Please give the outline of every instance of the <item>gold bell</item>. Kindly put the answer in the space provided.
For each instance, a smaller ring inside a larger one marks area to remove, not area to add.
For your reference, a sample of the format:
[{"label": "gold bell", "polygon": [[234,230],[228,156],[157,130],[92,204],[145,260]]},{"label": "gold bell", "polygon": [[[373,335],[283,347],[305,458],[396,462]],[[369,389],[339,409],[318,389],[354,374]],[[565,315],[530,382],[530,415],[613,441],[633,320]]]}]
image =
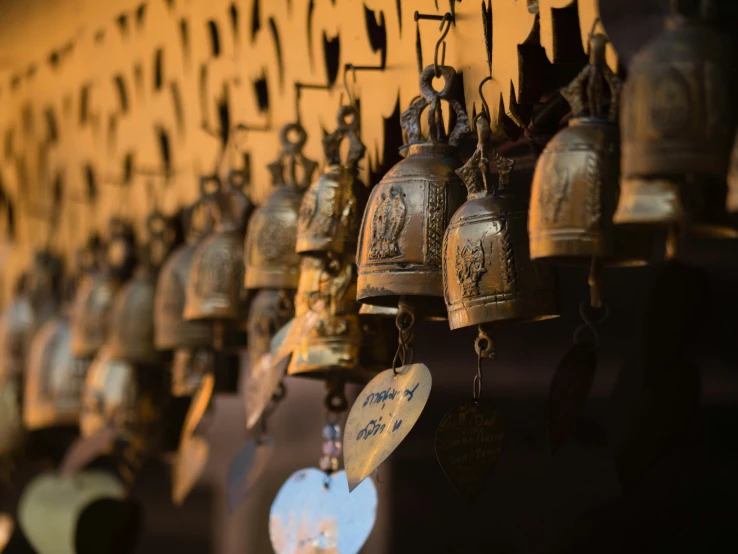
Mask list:
[{"label": "gold bell", "polygon": [[[326,259],[304,256],[301,263],[300,284],[295,299],[295,313],[298,317],[310,310],[318,299],[325,300],[325,306],[320,313],[318,323],[294,351],[287,371],[288,375],[309,377],[330,381],[338,377],[343,382],[367,383],[380,369],[385,369],[391,360],[382,359],[368,366],[365,359],[361,358],[363,338],[362,324],[358,313],[359,307],[356,301],[356,288],[355,269],[353,263],[344,263],[340,269],[329,269]],[[375,345],[377,349],[375,355],[381,351],[381,345]],[[389,344],[385,350],[392,352]]]},{"label": "gold bell", "polygon": [[[442,250],[443,235],[450,217],[464,201],[464,187],[454,170],[461,165],[456,146],[462,137],[469,132],[469,122],[459,97],[459,78],[453,68],[444,66],[438,68],[445,81],[443,90],[438,92],[431,88],[436,69],[431,65],[422,72],[420,79],[420,96],[402,115],[401,122],[410,142],[406,157],[393,167],[372,190],[362,222],[357,256],[358,274],[358,299],[364,303],[397,306],[401,296],[419,296],[426,299],[422,306],[432,313],[446,313],[443,305]],[[447,100],[454,113],[455,124],[448,137],[439,116],[441,100]],[[420,118],[425,107],[429,108],[429,135],[427,141],[422,141]]]},{"label": "gold bell", "polygon": [[275,334],[293,318],[295,312],[294,305],[294,293],[284,289],[261,289],[256,294],[251,303],[248,320],[248,333],[249,341],[248,350],[251,367],[256,367],[260,359],[270,352],[270,343]]},{"label": "gold bell", "polygon": [[[297,237],[298,217],[304,191],[310,183],[317,164],[303,155],[302,149],[307,139],[306,132],[301,125],[294,123],[283,127],[280,132],[282,151],[278,159],[268,166],[274,180],[274,188],[263,205],[256,210],[249,224],[244,248],[246,269],[245,284],[247,289],[270,288],[275,289],[297,289],[299,279],[300,257],[295,251]],[[298,168],[302,168],[302,178],[298,180],[295,175]]]},{"label": "gold bell", "polygon": [[[612,216],[618,200],[619,152],[619,137],[616,123],[620,80],[607,66],[605,60],[606,36],[596,33],[590,40],[590,63],[562,93],[571,106],[573,116],[568,126],[557,133],[546,146],[537,163],[533,179],[528,226],[530,237],[530,255],[532,259],[563,264],[590,263],[594,257],[609,265],[636,265],[646,263],[650,254],[650,243],[632,230],[613,229]],[[603,82],[610,86],[609,107],[606,115],[602,115],[606,99],[601,92]],[[589,83],[596,83],[591,89]]]},{"label": "gold bell", "polygon": [[623,92],[621,122],[623,136],[621,196],[614,218],[615,223],[660,226],[682,225],[686,220],[692,233],[716,237],[736,237],[738,233],[724,222],[725,180],[729,165],[730,147],[736,116],[731,100],[734,95],[731,91],[733,49],[729,38],[705,22],[712,2],[702,0],[703,20],[685,17],[677,13],[678,2],[673,2],[672,16],[667,21],[665,30],[647,45],[633,58]]},{"label": "gold bell", "polygon": [[86,369],[84,361],[74,358],[71,351],[70,325],[67,316],[58,316],[45,323],[35,335],[31,347],[24,382],[23,421],[28,431],[51,427],[76,426],[79,422],[81,407],[81,395]]},{"label": "gold bell", "polygon": [[135,420],[136,405],[139,393],[136,378],[136,370],[131,363],[122,359],[111,357],[107,347],[103,347],[90,365],[86,376],[82,394],[82,411],[80,419],[80,432],[83,437],[91,436],[101,428],[107,425],[114,425],[119,428],[126,428],[131,426]]},{"label": "gold bell", "polygon": [[[327,165],[324,174],[308,188],[303,197],[299,213],[296,246],[296,253],[318,256],[329,254],[339,256],[346,252],[355,252],[360,218],[363,213],[367,200],[366,188],[359,180],[356,174],[356,164],[364,155],[366,148],[359,138],[359,113],[353,106],[341,106],[338,113],[338,123],[336,131],[325,136],[323,140],[324,151]],[[345,139],[349,141],[348,157],[344,162],[340,158],[340,144]]]},{"label": "gold bell", "polygon": [[[212,199],[220,212],[215,232],[202,241],[195,251],[187,284],[184,316],[185,320],[199,320],[236,321],[241,317],[243,300],[243,286],[244,274],[242,224],[238,216],[231,211],[234,206],[229,201],[229,191],[223,191],[220,179],[216,176],[201,178],[201,190],[203,198]],[[211,185],[215,185],[215,191],[210,193],[207,189]]]},{"label": "gold bell", "polygon": [[[187,349],[210,346],[213,342],[213,331],[211,326],[201,321],[187,321],[183,316],[186,298],[186,290],[196,249],[202,238],[212,226],[203,204],[199,202],[188,209],[186,243],[173,251],[161,268],[157,282],[154,304],[155,345],[158,350],[174,350],[183,348]],[[197,221],[198,216],[202,219],[207,217],[207,221]]]},{"label": "gold bell", "polygon": [[110,325],[110,317],[114,298],[122,282],[130,276],[130,267],[135,259],[134,252],[134,236],[130,224],[113,217],[109,223],[109,235],[107,244],[101,245],[89,244],[87,253],[90,259],[85,263],[84,274],[77,288],[70,313],[71,331],[71,345],[74,356],[79,358],[92,359],[106,341]]},{"label": "gold bell", "polygon": [[[478,146],[472,157],[457,173],[466,184],[469,198],[453,216],[445,233],[443,259],[445,294],[450,329],[454,329],[500,321],[529,321],[557,317],[554,276],[549,268],[538,266],[532,262],[528,251],[527,200],[508,185],[514,161],[500,155],[488,145],[490,133],[488,120],[480,116],[477,120]],[[489,161],[496,162],[498,181],[495,187],[491,183],[493,176],[489,170]]]}]

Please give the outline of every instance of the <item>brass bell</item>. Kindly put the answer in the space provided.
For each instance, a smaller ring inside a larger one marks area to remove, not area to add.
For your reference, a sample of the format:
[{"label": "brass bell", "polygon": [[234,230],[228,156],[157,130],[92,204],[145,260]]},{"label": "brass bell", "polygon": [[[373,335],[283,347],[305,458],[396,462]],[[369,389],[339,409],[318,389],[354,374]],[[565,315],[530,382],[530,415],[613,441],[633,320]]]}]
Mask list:
[{"label": "brass bell", "polygon": [[119,358],[111,357],[107,347],[103,347],[98,353],[89,368],[83,388],[82,399],[82,411],[80,419],[80,432],[83,437],[92,436],[101,428],[107,425],[114,425],[119,428],[126,428],[131,426],[135,420],[136,405],[139,392],[136,380],[136,371],[134,366],[129,362]]},{"label": "brass bell", "polygon": [[20,379],[25,366],[26,358],[32,337],[34,326],[34,316],[32,304],[26,289],[27,285],[26,273],[18,279],[16,286],[16,296],[10,305],[5,309],[0,317],[0,378],[6,378]]},{"label": "brass bell", "polygon": [[672,16],[667,20],[665,30],[632,59],[622,97],[621,125],[623,134],[621,196],[614,218],[615,223],[670,227],[688,224],[688,232],[704,236],[735,237],[738,233],[724,221],[725,193],[725,178],[728,171],[732,134],[735,128],[736,114],[731,101],[735,91],[731,88],[733,48],[729,37],[706,22],[712,2],[702,0],[703,19],[688,18],[676,12],[677,2],[673,2]]},{"label": "brass bell", "polygon": [[81,395],[86,369],[86,363],[73,357],[71,350],[70,325],[67,316],[61,315],[45,323],[36,334],[32,342],[24,382],[23,420],[26,428],[32,430],[53,427],[78,426],[81,408]]},{"label": "brass bell", "polygon": [[[168,256],[159,273],[154,301],[155,347],[160,350],[192,349],[209,346],[213,344],[213,328],[204,321],[187,321],[183,316],[186,298],[186,290],[191,270],[195,252],[203,236],[208,232],[212,225],[205,206],[199,202],[189,208],[189,221],[185,224],[188,228],[185,244],[177,248]],[[200,221],[196,220],[200,215]]]},{"label": "brass bell", "polygon": [[[338,113],[338,129],[322,138],[326,162],[325,171],[318,180],[313,182],[305,193],[299,210],[296,247],[296,253],[318,256],[328,254],[339,256],[346,252],[355,252],[360,218],[365,208],[367,197],[366,188],[357,177],[357,163],[364,155],[366,148],[359,138],[359,113],[353,106],[341,106]],[[340,145],[344,139],[349,141],[348,157],[344,162],[340,158]]]},{"label": "brass bell", "polygon": [[[444,66],[438,68],[445,81],[444,89],[438,92],[431,88],[436,69],[431,65],[422,72],[420,79],[420,97],[402,114],[401,123],[410,141],[406,157],[394,166],[372,190],[362,222],[357,255],[358,275],[358,299],[364,303],[397,306],[401,296],[423,297],[422,307],[431,313],[446,314],[443,304],[442,245],[445,228],[452,215],[465,199],[464,186],[454,171],[461,165],[456,146],[470,130],[467,116],[460,101],[459,78],[453,68]],[[454,128],[447,134],[438,116],[441,100],[447,100],[453,111]],[[429,114],[429,135],[427,141],[421,141],[420,116],[427,106]]]},{"label": "brass bell", "polygon": [[[294,351],[287,371],[288,375],[316,378],[330,382],[336,379],[344,382],[367,383],[378,370],[386,368],[391,361],[392,342],[386,345],[379,344],[377,339],[386,338],[388,334],[381,334],[378,327],[368,324],[368,338],[374,339],[373,350],[364,358],[360,355],[368,352],[364,347],[364,330],[359,314],[359,306],[356,300],[356,286],[355,269],[351,255],[340,268],[329,268],[326,259],[304,256],[301,264],[300,283],[295,299],[295,312],[298,317],[311,309],[319,298],[325,301],[317,324]],[[388,352],[390,356],[382,357],[381,352]],[[389,337],[396,344],[397,336]]]},{"label": "brass bell", "polygon": [[[530,256],[534,260],[566,264],[589,263],[595,258],[609,265],[637,265],[646,263],[650,254],[650,240],[633,230],[613,228],[612,216],[618,200],[619,152],[618,128],[616,123],[620,80],[607,66],[605,60],[606,37],[600,33],[591,37],[589,64],[562,93],[571,106],[573,116],[568,126],[560,131],[549,141],[538,160],[533,178],[528,226],[530,237]],[[605,115],[606,98],[601,91],[604,82],[609,88],[609,106]]]},{"label": "brass bell", "polygon": [[59,256],[48,250],[41,250],[34,254],[32,266],[27,275],[26,289],[33,309],[34,330],[38,329],[47,321],[57,314],[59,307],[59,298],[62,286],[63,262]]},{"label": "brass bell", "polygon": [[[204,239],[195,250],[187,283],[184,316],[186,320],[236,321],[242,316],[244,297],[243,285],[244,275],[243,246],[243,220],[250,211],[250,205],[233,201],[233,195],[239,193],[230,186],[225,191],[217,175],[202,178],[200,183],[202,196],[216,207],[219,213],[215,232]],[[213,191],[207,189],[211,186],[215,187]]]},{"label": "brass bell", "polygon": [[91,259],[85,263],[84,274],[77,288],[70,314],[71,330],[71,345],[74,356],[79,358],[92,359],[106,341],[110,325],[110,317],[114,298],[123,281],[130,277],[131,267],[135,259],[135,239],[130,223],[114,218],[109,223],[109,235],[107,244],[89,244],[86,254]]},{"label": "brass bell", "polygon": [[[445,295],[450,329],[501,321],[530,321],[557,317],[554,276],[550,269],[532,262],[528,251],[527,210],[526,198],[511,188],[509,181],[514,161],[498,154],[488,143],[490,136],[489,123],[485,117],[477,118],[478,146],[472,157],[457,173],[466,184],[469,198],[454,214],[445,233],[443,259]],[[496,164],[498,181],[494,186],[490,163]]]},{"label": "brass bell", "polygon": [[[283,127],[280,132],[282,151],[278,159],[268,165],[274,182],[274,187],[264,204],[256,210],[249,224],[244,247],[246,272],[245,285],[247,289],[271,288],[276,289],[297,289],[299,277],[300,257],[295,251],[298,226],[298,217],[304,192],[311,182],[317,163],[304,156],[302,149],[307,139],[306,132],[301,125],[294,123]],[[301,178],[295,177],[298,169],[302,171]]]},{"label": "brass bell", "polygon": [[294,303],[294,295],[291,291],[283,289],[261,289],[256,294],[251,303],[248,320],[249,356],[251,367],[256,367],[262,357],[270,352],[270,343],[275,334],[293,318],[295,312]]}]

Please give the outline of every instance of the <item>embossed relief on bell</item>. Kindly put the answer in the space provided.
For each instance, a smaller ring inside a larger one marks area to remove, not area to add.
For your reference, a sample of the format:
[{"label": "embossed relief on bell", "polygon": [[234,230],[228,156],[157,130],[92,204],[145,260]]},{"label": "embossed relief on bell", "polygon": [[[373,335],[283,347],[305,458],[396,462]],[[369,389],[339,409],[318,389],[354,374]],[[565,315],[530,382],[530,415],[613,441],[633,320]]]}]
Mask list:
[{"label": "embossed relief on bell", "polygon": [[469,192],[469,198],[453,215],[444,236],[443,266],[444,294],[451,329],[499,321],[527,321],[558,317],[553,276],[550,268],[536,264],[529,259],[526,194],[530,170],[514,171],[514,158],[507,158],[497,153],[491,145],[488,122],[480,117],[477,121],[479,140],[476,152],[457,173],[463,178]]},{"label": "embossed relief on bell", "polygon": [[[357,254],[358,278],[358,299],[364,303],[396,306],[400,296],[443,297],[443,283],[441,268],[444,230],[451,216],[464,201],[464,187],[454,170],[461,165],[456,145],[470,132],[468,118],[458,95],[458,77],[453,67],[439,66],[438,70],[444,81],[444,87],[440,92],[433,89],[432,82],[437,69],[432,65],[423,70],[419,83],[421,94],[401,116],[401,124],[409,143],[406,157],[395,165],[372,190],[363,218]],[[435,116],[441,109],[442,101],[447,102],[452,114],[453,127],[447,131],[442,121],[436,121]],[[428,137],[422,137],[421,116],[428,107]],[[430,301],[429,312],[443,310],[438,301]]]}]

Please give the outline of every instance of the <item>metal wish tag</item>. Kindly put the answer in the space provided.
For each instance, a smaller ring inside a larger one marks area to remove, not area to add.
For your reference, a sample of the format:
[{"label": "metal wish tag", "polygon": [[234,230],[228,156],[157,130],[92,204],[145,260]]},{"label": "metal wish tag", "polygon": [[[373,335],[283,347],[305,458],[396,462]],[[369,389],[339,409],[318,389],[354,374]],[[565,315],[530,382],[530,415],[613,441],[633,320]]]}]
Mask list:
[{"label": "metal wish tag", "polygon": [[206,466],[209,456],[209,445],[207,441],[201,437],[189,436],[183,438],[178,449],[173,468],[172,497],[172,502],[178,506],[182,504],[202,475]]},{"label": "metal wish tag", "polygon": [[432,382],[430,371],[424,364],[414,364],[386,370],[375,377],[362,391],[353,405],[347,419],[343,445],[344,453],[344,464],[349,486],[352,491],[386,459],[405,438],[420,417],[430,393]]},{"label": "metal wish tag", "polygon": [[583,410],[590,390],[596,368],[597,357],[594,345],[588,342],[582,342],[574,345],[567,353],[557,367],[552,380],[549,393],[548,436],[550,452],[554,454],[565,441]]},{"label": "metal wish tag", "polygon": [[242,446],[234,457],[229,467],[227,492],[229,509],[232,513],[248,495],[265,470],[274,453],[275,441],[273,435],[266,435],[256,439],[250,439]]},{"label": "metal wish tag", "polygon": [[9,542],[12,535],[15,527],[15,523],[13,518],[9,515],[5,513],[0,513],[0,552],[4,552],[3,551]]},{"label": "metal wish tag", "polygon": [[183,426],[182,437],[185,438],[192,435],[200,422],[206,411],[213,394],[215,379],[213,374],[208,374],[203,377],[200,387],[194,396]]},{"label": "metal wish tag", "polygon": [[113,425],[109,424],[100,427],[92,434],[88,436],[78,437],[70,446],[66,452],[58,470],[61,476],[69,475],[82,469],[102,454],[109,451],[113,445],[116,437],[120,430]]},{"label": "metal wish tag", "polygon": [[484,400],[467,400],[448,412],[438,426],[435,436],[435,449],[437,458],[446,476],[457,491],[469,505],[473,503],[484,488],[492,472],[500,460],[504,444],[504,431],[502,421],[494,405]]},{"label": "metal wish tag", "polygon": [[269,532],[272,546],[277,554],[312,554],[319,552],[338,554],[358,554],[372,530],[376,519],[377,493],[373,482],[369,480],[350,495],[343,470],[329,475],[315,468],[296,471],[284,484],[275,498],[270,511]]},{"label": "metal wish tag", "polygon": [[[250,366],[243,388],[247,429],[252,429],[259,421],[277,390],[286,372],[290,357],[285,357],[278,363],[274,364],[272,354],[266,354],[255,363]],[[242,364],[248,357],[248,353],[244,351],[241,355]]]},{"label": "metal wish tag", "polygon": [[300,345],[310,332],[316,327],[320,320],[320,315],[325,306],[325,301],[319,300],[312,305],[311,308],[304,313],[294,318],[277,333],[272,340],[270,346],[272,358],[272,364],[275,366],[291,355]]}]

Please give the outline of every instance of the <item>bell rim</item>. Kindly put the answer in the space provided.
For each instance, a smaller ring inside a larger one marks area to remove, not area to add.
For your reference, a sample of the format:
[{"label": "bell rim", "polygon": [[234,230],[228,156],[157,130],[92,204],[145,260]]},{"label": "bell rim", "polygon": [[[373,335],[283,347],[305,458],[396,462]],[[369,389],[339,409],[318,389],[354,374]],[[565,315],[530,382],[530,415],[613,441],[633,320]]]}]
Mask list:
[{"label": "bell rim", "polygon": [[[514,298],[507,300],[502,303],[490,303],[489,299],[495,296],[486,296],[478,297],[471,300],[479,304],[470,306],[468,299],[451,305],[447,305],[449,326],[451,330],[455,330],[481,324],[498,322],[513,323],[519,323],[541,321],[560,318],[556,297],[553,290],[542,289],[522,296],[518,295]],[[510,318],[501,313],[500,307],[506,312],[518,312],[521,314]]]},{"label": "bell rim", "polygon": [[292,267],[288,268],[280,267],[271,269],[267,269],[263,267],[247,266],[244,282],[244,287],[249,290],[256,289],[282,289],[297,290],[299,282],[300,270]]}]

